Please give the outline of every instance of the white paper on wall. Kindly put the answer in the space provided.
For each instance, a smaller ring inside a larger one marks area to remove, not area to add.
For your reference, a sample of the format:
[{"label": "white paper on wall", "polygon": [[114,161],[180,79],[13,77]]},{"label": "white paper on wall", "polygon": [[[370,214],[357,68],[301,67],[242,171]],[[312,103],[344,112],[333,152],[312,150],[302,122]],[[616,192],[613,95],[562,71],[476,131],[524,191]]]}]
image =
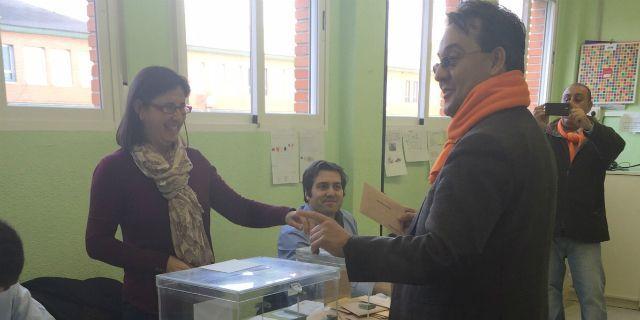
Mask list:
[{"label": "white paper on wall", "polygon": [[407,170],[405,162],[402,138],[402,130],[398,129],[389,129],[386,136],[385,155],[385,172],[386,176],[394,176],[405,175],[407,174]]},{"label": "white paper on wall", "polygon": [[638,133],[640,132],[640,113],[634,112],[627,112],[621,116],[619,125],[619,129],[621,132]]},{"label": "white paper on wall", "polygon": [[324,159],[324,134],[322,130],[306,130],[299,133],[300,148],[299,161],[299,179],[302,180],[302,176],[304,172],[309,166],[309,165],[315,161]]},{"label": "white paper on wall", "polygon": [[442,150],[447,138],[446,132],[443,130],[438,131],[428,131],[428,141],[429,159],[430,165],[433,165]]},{"label": "white paper on wall", "polygon": [[299,150],[297,133],[293,131],[280,131],[271,133],[271,154],[272,176],[272,184],[278,184],[297,183],[300,181],[299,176]]},{"label": "white paper on wall", "polygon": [[425,128],[421,127],[405,129],[402,139],[403,141],[404,153],[406,162],[413,162],[428,161],[428,145],[427,132]]}]

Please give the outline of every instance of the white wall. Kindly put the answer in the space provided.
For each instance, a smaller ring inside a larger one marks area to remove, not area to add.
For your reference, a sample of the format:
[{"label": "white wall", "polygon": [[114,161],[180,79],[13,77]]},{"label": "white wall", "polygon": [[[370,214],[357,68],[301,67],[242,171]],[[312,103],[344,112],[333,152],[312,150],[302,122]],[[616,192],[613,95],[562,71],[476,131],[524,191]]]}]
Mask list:
[{"label": "white wall", "polygon": [[640,171],[624,174],[607,174],[605,182],[605,197],[611,241],[603,243],[602,252],[603,262],[607,279],[605,293],[609,297],[636,301],[640,300]]}]

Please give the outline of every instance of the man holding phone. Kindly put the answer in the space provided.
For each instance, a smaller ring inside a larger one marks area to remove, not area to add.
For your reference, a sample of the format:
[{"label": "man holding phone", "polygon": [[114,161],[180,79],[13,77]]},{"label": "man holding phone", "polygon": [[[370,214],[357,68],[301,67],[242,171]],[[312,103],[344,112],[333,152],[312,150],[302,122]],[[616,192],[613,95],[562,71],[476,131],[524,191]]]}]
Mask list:
[{"label": "man holding phone", "polygon": [[[607,167],[614,161],[624,148],[625,142],[614,130],[586,115],[593,106],[590,89],[583,84],[575,83],[564,90],[562,101],[570,106],[567,113],[557,106],[539,106],[534,109],[534,116],[544,130],[556,157],[558,172],[558,188],[556,222],[551,250],[549,276],[549,319],[564,319],[562,292],[565,273],[565,259],[568,260],[574,285],[581,307],[582,319],[607,319],[604,295],[605,277],[601,259],[601,242],[609,240],[604,199],[604,181]],[[548,124],[550,115],[561,115],[558,119]]]}]

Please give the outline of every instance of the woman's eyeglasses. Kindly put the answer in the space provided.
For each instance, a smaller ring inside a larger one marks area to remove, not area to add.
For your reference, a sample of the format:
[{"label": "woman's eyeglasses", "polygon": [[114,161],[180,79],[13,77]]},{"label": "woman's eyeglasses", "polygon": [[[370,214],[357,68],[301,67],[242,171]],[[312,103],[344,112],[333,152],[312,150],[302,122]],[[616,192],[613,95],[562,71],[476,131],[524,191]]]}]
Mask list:
[{"label": "woman's eyeglasses", "polygon": [[191,113],[192,109],[192,106],[188,105],[176,105],[172,104],[160,105],[152,103],[150,105],[160,111],[166,114],[171,114],[169,115],[175,114],[176,111],[180,111],[181,113],[186,114]]}]

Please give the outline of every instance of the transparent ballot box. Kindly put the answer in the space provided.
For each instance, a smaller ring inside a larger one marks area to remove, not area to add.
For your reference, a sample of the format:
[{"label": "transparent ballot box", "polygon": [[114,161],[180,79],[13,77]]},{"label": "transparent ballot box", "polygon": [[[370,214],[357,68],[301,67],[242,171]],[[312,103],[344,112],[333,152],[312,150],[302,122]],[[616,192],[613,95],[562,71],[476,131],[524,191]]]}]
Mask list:
[{"label": "transparent ballot box", "polygon": [[269,320],[296,319],[322,320],[337,319],[339,269],[335,267],[264,257],[256,257],[242,260],[233,260],[193,269],[164,274],[155,276],[158,289],[160,319],[216,320],[247,319],[265,319]]},{"label": "transparent ballot box", "polygon": [[336,267],[340,269],[340,278],[338,286],[338,294],[339,298],[338,305],[338,319],[354,319],[358,318],[369,319],[384,319],[388,318],[388,312],[390,301],[385,295],[382,299],[377,296],[371,296],[375,283],[357,282],[350,282],[347,273],[345,258],[336,257],[321,248],[317,254],[312,253],[310,246],[296,249],[295,257],[297,261],[322,265]]},{"label": "transparent ballot box", "polygon": [[321,248],[318,254],[313,254],[310,247],[304,247],[296,249],[295,258],[297,261],[335,267],[340,268],[340,276],[338,294],[340,298],[367,296],[373,295],[372,294],[374,283],[367,283],[363,282],[357,283],[351,283],[348,278],[345,260],[344,258],[336,257]]}]

